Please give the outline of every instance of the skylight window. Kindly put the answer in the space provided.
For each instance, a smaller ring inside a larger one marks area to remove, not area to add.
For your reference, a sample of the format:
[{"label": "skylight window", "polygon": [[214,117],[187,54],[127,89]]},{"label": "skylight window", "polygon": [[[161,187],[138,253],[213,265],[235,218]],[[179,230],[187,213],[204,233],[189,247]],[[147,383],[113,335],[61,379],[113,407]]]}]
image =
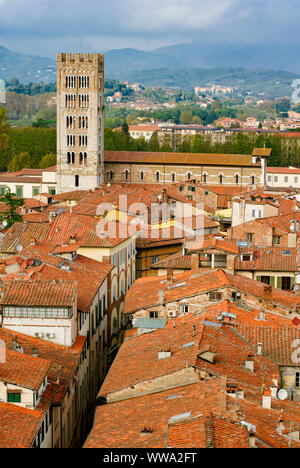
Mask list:
[{"label": "skylight window", "polygon": [[192,342],[188,342],[190,343],[187,343],[183,345],[182,346],[183,349],[188,348],[194,345],[196,343]]},{"label": "skylight window", "polygon": [[169,423],[173,423],[177,422],[181,420],[187,419],[191,417],[191,412],[186,413],[177,415],[176,415],[170,418]]}]

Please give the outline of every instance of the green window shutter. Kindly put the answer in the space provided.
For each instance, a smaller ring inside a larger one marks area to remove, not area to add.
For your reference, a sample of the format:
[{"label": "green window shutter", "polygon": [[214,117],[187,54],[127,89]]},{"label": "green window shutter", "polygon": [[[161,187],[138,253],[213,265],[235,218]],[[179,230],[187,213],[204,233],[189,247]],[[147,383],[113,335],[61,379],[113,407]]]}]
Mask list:
[{"label": "green window shutter", "polygon": [[294,284],[295,286],[295,277],[291,277],[291,289],[292,291]]},{"label": "green window shutter", "polygon": [[7,401],[13,403],[20,403],[21,401],[21,394],[19,393],[9,393],[8,391],[7,397]]},{"label": "green window shutter", "polygon": [[273,287],[275,287],[275,277],[271,276],[270,279],[270,285]]},{"label": "green window shutter", "polygon": [[260,282],[261,280],[261,276],[256,276],[256,280]]},{"label": "green window shutter", "polygon": [[282,277],[278,277],[277,280],[277,288],[282,289]]}]

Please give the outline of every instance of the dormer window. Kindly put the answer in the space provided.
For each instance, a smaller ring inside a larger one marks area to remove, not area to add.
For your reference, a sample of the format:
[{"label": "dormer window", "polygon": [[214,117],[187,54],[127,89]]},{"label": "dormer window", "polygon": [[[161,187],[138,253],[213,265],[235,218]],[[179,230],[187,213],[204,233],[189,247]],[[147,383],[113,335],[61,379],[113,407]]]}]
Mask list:
[{"label": "dormer window", "polygon": [[241,261],[247,262],[252,261],[253,257],[253,255],[251,254],[243,254],[241,257]]}]

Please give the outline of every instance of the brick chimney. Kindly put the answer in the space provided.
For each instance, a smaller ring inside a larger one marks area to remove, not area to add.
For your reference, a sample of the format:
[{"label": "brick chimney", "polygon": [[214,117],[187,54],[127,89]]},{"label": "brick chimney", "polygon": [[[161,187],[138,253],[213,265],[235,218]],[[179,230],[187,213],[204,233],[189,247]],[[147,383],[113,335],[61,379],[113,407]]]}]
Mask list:
[{"label": "brick chimney", "polygon": [[167,269],[167,278],[168,282],[173,282],[173,279],[174,269],[169,267]]},{"label": "brick chimney", "polygon": [[252,431],[250,431],[249,434],[249,442],[250,448],[256,448],[256,436],[254,432]]},{"label": "brick chimney", "polygon": [[268,285],[265,285],[264,287],[263,298],[265,302],[270,302],[268,303],[272,302],[272,286]]},{"label": "brick chimney", "polygon": [[192,254],[191,257],[191,268],[192,274],[196,274],[199,273],[200,268],[199,267],[199,255],[197,254]]},{"label": "brick chimney", "polygon": [[227,254],[227,262],[226,269],[229,271],[234,272],[235,268],[234,269],[235,265],[235,255],[229,254]]}]

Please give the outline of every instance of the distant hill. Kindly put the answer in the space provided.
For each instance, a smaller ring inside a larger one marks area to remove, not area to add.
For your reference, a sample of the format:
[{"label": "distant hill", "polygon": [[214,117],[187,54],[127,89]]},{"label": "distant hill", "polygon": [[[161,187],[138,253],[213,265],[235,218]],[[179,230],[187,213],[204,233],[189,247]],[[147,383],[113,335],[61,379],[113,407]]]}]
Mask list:
[{"label": "distant hill", "polygon": [[300,78],[300,75],[289,72],[266,70],[248,70],[241,68],[205,69],[175,69],[161,68],[157,69],[134,71],[123,73],[115,73],[111,75],[116,79],[123,80],[127,79],[131,82],[140,82],[144,87],[153,86],[179,88],[184,90],[191,91],[196,86],[206,86],[214,83],[218,85],[232,86],[251,92],[255,95],[263,94],[266,99],[273,99],[285,96],[289,97],[293,94],[291,85],[294,79]]},{"label": "distant hill", "polygon": [[[263,93],[268,98],[273,98],[292,95],[291,85],[294,79],[300,78],[300,55],[292,48],[287,49],[282,45],[247,46],[222,43],[207,44],[203,42],[195,42],[188,44],[179,44],[158,49],[150,52],[133,49],[121,49],[111,50],[105,53],[105,77],[120,80],[136,81],[146,86],[176,87],[191,91],[196,86],[205,86],[214,82],[218,84],[238,87],[256,94]],[[56,63],[53,59],[26,55],[10,51],[0,45],[0,78],[7,80],[16,78],[23,83],[56,82]]]},{"label": "distant hill", "polygon": [[152,53],[160,55],[168,56],[170,60],[176,60],[177,63],[176,68],[237,68],[273,70],[287,70],[295,73],[300,74],[300,61],[299,48],[297,44],[291,45],[287,45],[282,43],[276,44],[250,44],[236,43],[216,42],[212,43],[203,41],[184,44],[178,44],[157,49]]},{"label": "distant hill", "polygon": [[12,78],[16,78],[21,82],[26,84],[32,82],[36,83],[39,82],[50,83],[56,81],[56,62],[52,59],[36,56],[27,55],[11,51],[1,46],[0,47],[0,79],[7,80]]}]

